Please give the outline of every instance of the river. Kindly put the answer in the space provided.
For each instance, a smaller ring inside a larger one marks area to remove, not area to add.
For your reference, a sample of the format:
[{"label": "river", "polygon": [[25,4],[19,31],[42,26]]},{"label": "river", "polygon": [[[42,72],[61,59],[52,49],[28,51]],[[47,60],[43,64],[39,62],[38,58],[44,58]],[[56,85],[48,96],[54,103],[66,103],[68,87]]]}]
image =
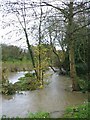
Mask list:
[{"label": "river", "polygon": [[[26,91],[28,92],[23,91],[23,94],[18,93],[14,95],[8,95],[10,96],[2,95],[2,106],[0,104],[0,106],[2,109],[2,114],[7,116],[8,117],[14,117],[18,116],[22,118],[27,117],[28,113],[29,112],[46,111],[52,113],[50,114],[52,118],[57,118],[61,117],[64,112],[64,111],[67,106],[71,106],[76,105],[84,103],[83,102],[88,100],[87,93],[75,92],[71,92],[71,82],[69,78],[65,76],[61,76],[56,73],[55,73],[51,70],[47,71],[52,74],[48,79],[50,82],[50,84],[48,85],[43,89],[32,91]],[[24,72],[20,72],[16,73],[13,73],[9,78],[9,80],[13,83],[15,83],[18,79],[19,77],[23,76]]]}]

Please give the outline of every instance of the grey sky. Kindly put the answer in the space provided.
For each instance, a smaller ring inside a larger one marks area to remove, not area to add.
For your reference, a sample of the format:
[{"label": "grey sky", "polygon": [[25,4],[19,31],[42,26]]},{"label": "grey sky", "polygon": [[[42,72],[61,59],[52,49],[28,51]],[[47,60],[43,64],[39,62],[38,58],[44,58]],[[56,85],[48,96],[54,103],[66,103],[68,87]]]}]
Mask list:
[{"label": "grey sky", "polygon": [[[3,14],[0,10],[0,43],[12,44],[15,45],[23,47],[26,47],[25,37],[22,30],[21,30],[21,34],[20,35],[20,31],[18,31],[19,28],[21,29],[22,29],[18,22],[17,21],[18,21],[16,16],[14,15],[10,15],[9,13],[9,16],[3,17],[2,16]],[[32,41],[32,35],[31,33],[29,38],[30,40],[30,44],[34,44],[37,42],[33,39]],[[10,20],[11,22],[12,20],[16,20],[16,22],[14,25],[10,24]],[[0,0],[0,3],[2,3],[6,1],[7,0]],[[53,2],[56,3],[60,2],[60,0],[57,0]],[[28,24],[32,26],[33,22],[30,23]],[[47,0],[48,2],[53,1],[51,0]],[[84,0],[76,0],[79,1],[86,1]],[[33,0],[31,1],[36,1],[37,3],[37,0]],[[13,1],[17,1],[15,0],[10,0]],[[45,1],[46,1],[46,0],[42,0]],[[74,0],[69,0],[72,1]],[[6,29],[5,27],[6,24]],[[19,39],[22,38],[24,39]],[[32,19],[31,17],[30,19]],[[18,26],[20,27],[18,28]],[[15,31],[16,29],[17,31]],[[61,0],[62,1],[64,0]],[[7,23],[4,23],[5,22]],[[8,33],[10,34],[7,34]]]}]

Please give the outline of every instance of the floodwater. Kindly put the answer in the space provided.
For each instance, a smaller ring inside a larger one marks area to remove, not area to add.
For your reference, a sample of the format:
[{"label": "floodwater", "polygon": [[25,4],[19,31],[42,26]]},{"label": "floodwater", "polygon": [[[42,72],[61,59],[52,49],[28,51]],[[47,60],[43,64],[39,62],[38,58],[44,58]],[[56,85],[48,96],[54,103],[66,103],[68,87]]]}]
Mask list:
[{"label": "floodwater", "polygon": [[28,72],[26,70],[25,72],[23,71],[19,72],[14,72],[10,73],[9,77],[8,78],[10,83],[14,84],[16,82],[20,80],[17,80],[21,77],[24,77],[24,74]]},{"label": "floodwater", "polygon": [[[52,113],[50,114],[52,118],[60,118],[64,112],[64,111],[67,106],[71,106],[81,104],[85,101],[87,101],[88,97],[87,93],[75,92],[71,92],[71,82],[69,78],[64,76],[61,76],[56,73],[55,73],[51,70],[47,71],[52,74],[48,79],[50,82],[50,84],[48,85],[43,89],[33,91],[29,91],[25,92],[23,90],[23,94],[18,93],[14,95],[7,96],[3,95],[2,98],[2,114],[7,116],[8,117],[14,117],[18,116],[22,118],[27,117],[28,113],[28,112],[32,112],[45,111]],[[18,72],[20,73],[16,73],[10,76],[10,81],[14,82],[13,83],[17,81],[17,78],[23,76],[24,73],[20,72],[22,73]]]}]

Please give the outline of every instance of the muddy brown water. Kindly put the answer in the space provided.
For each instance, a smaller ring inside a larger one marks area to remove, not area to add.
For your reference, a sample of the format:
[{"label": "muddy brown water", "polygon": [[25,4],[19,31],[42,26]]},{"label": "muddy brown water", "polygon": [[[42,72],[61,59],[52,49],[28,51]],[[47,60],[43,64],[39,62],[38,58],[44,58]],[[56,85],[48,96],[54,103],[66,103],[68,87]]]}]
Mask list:
[{"label": "muddy brown water", "polygon": [[[32,91],[23,91],[23,95],[22,93],[18,93],[14,95],[5,96],[5,95],[0,96],[0,100],[2,101],[2,104],[0,104],[0,108],[2,108],[2,115],[6,115],[8,117],[14,117],[18,116],[22,118],[27,117],[29,112],[45,111],[50,112],[51,117],[53,118],[57,118],[62,117],[62,116],[64,112],[66,107],[68,106],[72,106],[76,105],[81,104],[85,101],[87,101],[88,97],[87,93],[75,92],[71,92],[71,82],[69,78],[65,76],[61,76],[56,73],[55,73],[51,70],[47,71],[52,74],[48,79],[50,82],[50,84],[43,89]],[[10,76],[10,81],[12,81],[12,83],[17,82],[15,81],[19,79],[17,78],[23,76],[24,72],[20,72],[18,73],[12,73],[14,74]]]}]

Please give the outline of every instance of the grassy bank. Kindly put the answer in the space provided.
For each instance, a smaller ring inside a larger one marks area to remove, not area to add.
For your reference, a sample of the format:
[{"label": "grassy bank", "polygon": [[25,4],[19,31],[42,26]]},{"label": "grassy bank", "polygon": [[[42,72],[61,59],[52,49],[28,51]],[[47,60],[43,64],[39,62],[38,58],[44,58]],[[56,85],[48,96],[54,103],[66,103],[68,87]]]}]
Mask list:
[{"label": "grassy bank", "polygon": [[[27,118],[30,120],[30,118],[46,118],[50,118],[50,113],[49,112],[39,111],[40,112],[31,113],[33,112],[28,113]],[[21,120],[21,118],[17,116],[16,118],[7,118],[7,116],[3,115],[2,118],[2,120],[6,119],[10,119]],[[34,120],[36,119],[32,119]],[[25,119],[26,119],[26,118],[25,117]]]},{"label": "grassy bank", "polygon": [[27,60],[28,61],[24,60],[26,61],[23,60],[23,61],[16,60],[18,61],[10,61],[2,62],[2,72],[5,68],[10,72],[14,72],[21,71],[25,71],[32,70],[32,66],[31,61]]},{"label": "grassy bank", "polygon": [[88,102],[84,103],[84,104],[72,107],[68,107],[65,112],[64,117],[65,118],[89,118],[90,116],[90,102]]},{"label": "grassy bank", "polygon": [[[73,118],[80,119],[88,119],[89,120],[90,116],[90,102],[85,102],[87,103],[84,103],[81,105],[76,106],[72,107],[68,107],[65,112],[65,114],[60,118],[62,119],[66,119],[64,120],[68,119],[68,120],[72,118],[75,119]],[[51,116],[49,112],[41,111],[33,113],[32,112],[28,113],[27,117],[28,119],[33,118],[51,118]],[[17,117],[16,116],[15,120],[19,120],[21,118]],[[2,116],[2,118],[8,118],[6,116]]]}]

